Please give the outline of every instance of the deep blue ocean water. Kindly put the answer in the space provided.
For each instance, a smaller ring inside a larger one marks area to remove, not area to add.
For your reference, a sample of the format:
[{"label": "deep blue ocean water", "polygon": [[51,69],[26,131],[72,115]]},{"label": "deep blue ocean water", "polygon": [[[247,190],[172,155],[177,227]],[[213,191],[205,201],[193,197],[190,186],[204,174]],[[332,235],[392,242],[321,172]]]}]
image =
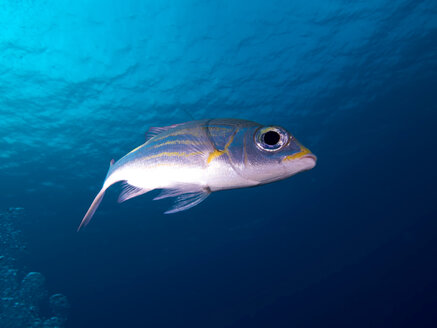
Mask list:
[{"label": "deep blue ocean water", "polygon": [[[49,292],[66,294],[71,307],[66,327],[437,327],[437,193],[436,189],[437,59],[437,4],[436,0],[297,1],[16,1],[0,0],[0,209],[24,207],[25,218],[16,224],[27,243],[27,253],[16,266],[43,273]],[[255,188],[218,192],[191,210],[174,215],[163,215],[171,201],[152,202],[156,191],[118,205],[119,186],[110,188],[90,225],[77,234],[76,229],[104,179],[110,159],[117,159],[143,142],[148,127],[214,117],[232,117],[283,125],[319,157],[315,169],[276,183]]]}]

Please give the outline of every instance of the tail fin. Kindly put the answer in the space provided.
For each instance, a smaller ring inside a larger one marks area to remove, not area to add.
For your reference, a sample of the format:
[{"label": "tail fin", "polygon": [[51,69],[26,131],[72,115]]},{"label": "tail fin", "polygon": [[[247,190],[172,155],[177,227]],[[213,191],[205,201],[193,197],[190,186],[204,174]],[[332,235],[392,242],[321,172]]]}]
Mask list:
[{"label": "tail fin", "polygon": [[84,226],[86,226],[92,218],[102,200],[106,190],[113,182],[109,184],[106,183],[109,175],[110,175],[112,166],[114,165],[114,160],[113,158],[110,162],[110,166],[107,175],[105,179],[105,182],[102,188],[96,196],[81,222],[77,230],[78,231]]},{"label": "tail fin", "polygon": [[77,230],[78,231],[83,227],[81,226],[86,226],[92,218],[97,209],[101,202],[105,193],[106,188],[104,189],[102,188],[95,198],[90,207],[86,213]]}]

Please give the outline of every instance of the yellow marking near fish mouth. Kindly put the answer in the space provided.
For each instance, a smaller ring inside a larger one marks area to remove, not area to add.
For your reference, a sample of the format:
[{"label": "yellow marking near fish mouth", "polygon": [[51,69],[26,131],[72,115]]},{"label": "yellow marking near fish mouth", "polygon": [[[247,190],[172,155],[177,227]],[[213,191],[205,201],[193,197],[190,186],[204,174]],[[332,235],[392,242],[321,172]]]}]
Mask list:
[{"label": "yellow marking near fish mouth", "polygon": [[286,161],[293,160],[297,159],[309,154],[312,154],[312,152],[307,148],[303,146],[301,146],[301,151],[298,152],[292,155],[289,155],[283,158],[282,162]]},{"label": "yellow marking near fish mouth", "polygon": [[224,154],[228,154],[229,156],[228,147],[230,146],[234,139],[234,137],[238,131],[238,129],[236,129],[236,131],[230,136],[229,140],[226,144],[224,148],[224,150],[218,150],[216,149],[210,153],[207,160],[207,164],[211,163],[210,162]]}]

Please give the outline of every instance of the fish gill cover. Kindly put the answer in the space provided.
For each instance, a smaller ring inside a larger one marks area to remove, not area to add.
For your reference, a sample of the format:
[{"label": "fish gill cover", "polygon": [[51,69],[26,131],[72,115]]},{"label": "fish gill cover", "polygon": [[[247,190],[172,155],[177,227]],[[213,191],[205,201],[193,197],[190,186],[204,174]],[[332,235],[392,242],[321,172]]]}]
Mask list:
[{"label": "fish gill cover", "polygon": [[[0,0],[0,208],[23,206],[29,214],[22,227],[32,256],[26,257],[26,267],[43,272],[49,289],[64,293],[72,304],[71,327],[126,326],[174,327],[183,325],[208,327],[277,326],[322,326],[331,321],[335,326],[432,326],[436,301],[435,230],[435,163],[435,92],[437,65],[437,4],[436,0],[365,1],[323,0],[220,1],[126,1]],[[166,205],[152,203],[147,195],[119,206],[114,192],[109,192],[90,226],[81,234],[74,233],[84,212],[101,185],[111,159],[117,159],[143,142],[148,128],[192,120],[218,117],[242,118],[286,127],[320,158],[316,169],[278,184],[251,189],[218,193],[191,211],[171,218],[161,216]]]}]

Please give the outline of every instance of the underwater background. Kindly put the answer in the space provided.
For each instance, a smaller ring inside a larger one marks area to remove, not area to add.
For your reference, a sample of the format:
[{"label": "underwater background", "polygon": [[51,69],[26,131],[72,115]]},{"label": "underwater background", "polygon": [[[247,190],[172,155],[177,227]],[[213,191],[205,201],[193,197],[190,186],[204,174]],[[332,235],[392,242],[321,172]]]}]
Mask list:
[{"label": "underwater background", "polygon": [[[0,323],[2,327],[420,327],[437,327],[437,193],[436,189],[437,57],[437,1],[384,0],[350,1],[337,0],[203,1],[126,1],[1,0],[0,5],[0,220]],[[92,222],[77,234],[77,227],[103,181],[111,159],[117,159],[144,142],[147,128],[198,119],[224,117],[240,118],[284,126],[319,157],[315,168],[286,180],[260,187],[217,192],[192,210],[163,216],[171,201],[152,202],[155,192],[118,204],[119,186],[110,188]]]}]

